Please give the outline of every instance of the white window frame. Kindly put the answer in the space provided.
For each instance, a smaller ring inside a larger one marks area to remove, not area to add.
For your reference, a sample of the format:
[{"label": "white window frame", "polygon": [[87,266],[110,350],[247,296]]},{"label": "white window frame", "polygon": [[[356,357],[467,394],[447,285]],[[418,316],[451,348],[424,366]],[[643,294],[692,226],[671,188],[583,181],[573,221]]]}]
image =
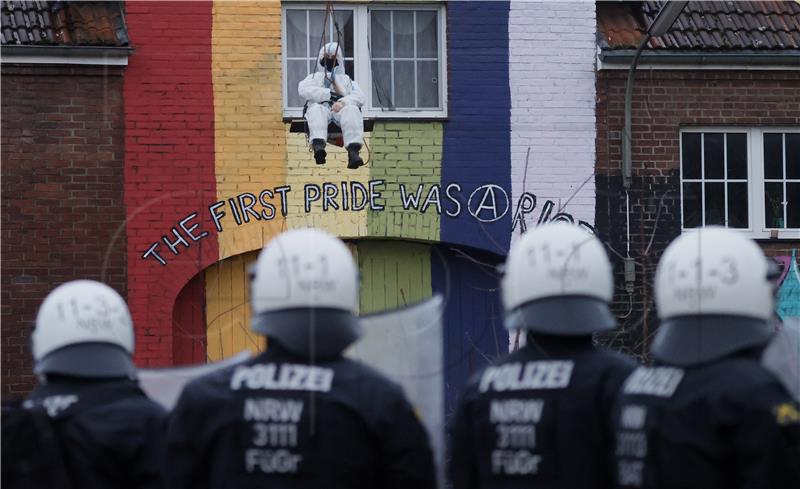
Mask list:
[{"label": "white window frame", "polygon": [[[448,103],[446,31],[446,8],[442,2],[418,3],[410,2],[405,4],[379,3],[334,3],[334,10],[353,10],[354,68],[354,76],[365,96],[366,101],[362,109],[364,117],[372,119],[446,119],[448,115]],[[368,44],[369,40],[370,20],[369,13],[373,10],[426,10],[438,12],[438,44],[440,61],[439,66],[439,109],[383,109],[379,107],[373,107],[371,62]],[[288,98],[287,73],[286,9],[325,9],[325,2],[296,2],[283,0],[281,16],[281,88],[283,117],[288,118],[298,118],[302,116],[302,109],[287,108]]]},{"label": "white window frame", "polygon": [[[679,156],[680,218],[682,231],[688,231],[697,228],[684,228],[684,200],[683,189],[684,185],[683,168],[683,133],[743,133],[747,135],[748,155],[747,165],[748,209],[748,228],[730,228],[744,234],[752,239],[770,239],[774,230],[778,232],[777,238],[783,240],[791,240],[800,239],[800,229],[774,228],[766,228],[764,213],[765,209],[764,198],[763,137],[764,133],[800,133],[800,127],[767,127],[704,126],[681,128],[679,132]],[[701,173],[704,165],[701,149]],[[704,202],[701,202],[701,212],[704,213]]]}]

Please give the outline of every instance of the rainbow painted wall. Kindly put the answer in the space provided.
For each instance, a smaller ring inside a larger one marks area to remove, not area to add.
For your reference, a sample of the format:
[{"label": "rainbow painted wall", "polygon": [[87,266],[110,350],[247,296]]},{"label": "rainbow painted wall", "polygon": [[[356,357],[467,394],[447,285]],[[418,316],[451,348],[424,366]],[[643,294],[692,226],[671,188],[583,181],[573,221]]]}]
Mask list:
[{"label": "rainbow painted wall", "polygon": [[[502,327],[496,275],[493,269],[525,226],[552,219],[566,219],[591,228],[594,220],[594,4],[557,4],[548,8],[522,1],[446,2],[448,118],[432,121],[378,119],[367,137],[372,162],[356,171],[346,170],[344,152],[336,152],[322,168],[315,165],[302,134],[290,133],[282,111],[281,2],[127,2],[126,16],[134,51],[125,75],[126,187],[129,300],[137,327],[137,362],[152,366],[220,358],[244,348],[263,349],[263,341],[248,334],[247,269],[258,251],[281,230],[311,226],[323,228],[349,241],[362,275],[361,311],[368,312],[411,303],[440,291],[447,297],[445,361],[449,370],[448,395],[472,371],[506,349],[507,335]],[[419,208],[404,208],[401,183],[409,194],[422,185]],[[306,209],[305,194],[316,189],[336,198],[313,200]],[[352,197],[357,190],[368,197],[363,209],[354,210]],[[434,185],[439,189],[440,211],[429,192]]]}]

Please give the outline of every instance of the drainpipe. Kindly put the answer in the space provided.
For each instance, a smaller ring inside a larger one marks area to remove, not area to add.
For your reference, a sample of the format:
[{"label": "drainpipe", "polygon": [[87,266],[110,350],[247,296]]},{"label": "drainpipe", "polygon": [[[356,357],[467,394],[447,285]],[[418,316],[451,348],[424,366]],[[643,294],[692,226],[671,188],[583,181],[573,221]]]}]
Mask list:
[{"label": "drainpipe", "polygon": [[635,72],[639,58],[644,48],[652,37],[651,33],[647,32],[638,45],[629,68],[626,86],[624,106],[624,123],[622,147],[623,155],[623,184],[626,191],[630,188],[632,172],[631,139],[632,111],[632,103],[633,87],[635,76]]},{"label": "drainpipe", "polygon": [[664,35],[668,29],[672,26],[683,9],[688,2],[688,1],[669,1],[663,6],[639,43],[636,50],[630,66],[626,83],[624,123],[622,142],[623,159],[622,164],[623,184],[626,200],[626,214],[627,228],[626,232],[627,250],[626,257],[624,261],[624,277],[626,291],[630,294],[634,292],[635,272],[635,265],[633,259],[630,255],[630,206],[629,191],[631,183],[632,171],[631,139],[632,100],[635,72],[639,58],[644,48],[652,37]]}]

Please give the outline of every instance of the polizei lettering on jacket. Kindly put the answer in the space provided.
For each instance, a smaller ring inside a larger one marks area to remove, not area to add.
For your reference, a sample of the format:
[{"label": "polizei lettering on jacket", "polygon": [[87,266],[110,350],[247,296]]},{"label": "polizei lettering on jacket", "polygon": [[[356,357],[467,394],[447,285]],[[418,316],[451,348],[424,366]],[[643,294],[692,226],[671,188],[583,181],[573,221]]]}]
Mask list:
[{"label": "polizei lettering on jacket", "polygon": [[525,363],[516,362],[487,368],[481,379],[479,387],[480,392],[491,390],[500,392],[509,391],[544,389],[559,389],[568,387],[574,365],[573,361],[534,361]]},{"label": "polizei lettering on jacket", "polygon": [[247,366],[239,366],[231,377],[230,386],[232,390],[248,389],[253,390],[277,390],[329,392],[333,381],[334,373],[332,369],[298,364],[258,364]]},{"label": "polizei lettering on jacket", "polygon": [[683,369],[670,367],[639,367],[629,376],[624,385],[623,392],[626,394],[639,394],[663,397],[671,397],[674,393],[683,378],[684,373]]}]

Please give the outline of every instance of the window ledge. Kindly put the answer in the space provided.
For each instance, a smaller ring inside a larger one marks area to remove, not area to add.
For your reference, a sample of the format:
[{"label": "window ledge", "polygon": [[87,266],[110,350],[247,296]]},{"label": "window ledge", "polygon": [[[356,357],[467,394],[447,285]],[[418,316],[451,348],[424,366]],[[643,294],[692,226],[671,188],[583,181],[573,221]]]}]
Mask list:
[{"label": "window ledge", "polygon": [[[727,228],[739,232],[745,236],[759,243],[763,243],[800,240],[800,229],[778,230],[778,234],[776,238],[771,236],[771,231],[754,231],[749,229]],[[685,232],[701,228],[683,228],[681,232]]]},{"label": "window ledge", "polygon": [[751,238],[758,242],[776,242],[783,241],[800,240],[800,230],[779,230],[777,237],[772,237],[770,232],[748,233]]},{"label": "window ledge", "polygon": [[[370,120],[384,122],[410,121],[413,122],[445,122],[449,121],[449,117],[445,116],[416,116],[412,115],[404,116],[373,116],[367,115],[364,120]],[[290,123],[303,118],[302,114],[292,115],[284,114],[282,119],[284,123]]]}]

